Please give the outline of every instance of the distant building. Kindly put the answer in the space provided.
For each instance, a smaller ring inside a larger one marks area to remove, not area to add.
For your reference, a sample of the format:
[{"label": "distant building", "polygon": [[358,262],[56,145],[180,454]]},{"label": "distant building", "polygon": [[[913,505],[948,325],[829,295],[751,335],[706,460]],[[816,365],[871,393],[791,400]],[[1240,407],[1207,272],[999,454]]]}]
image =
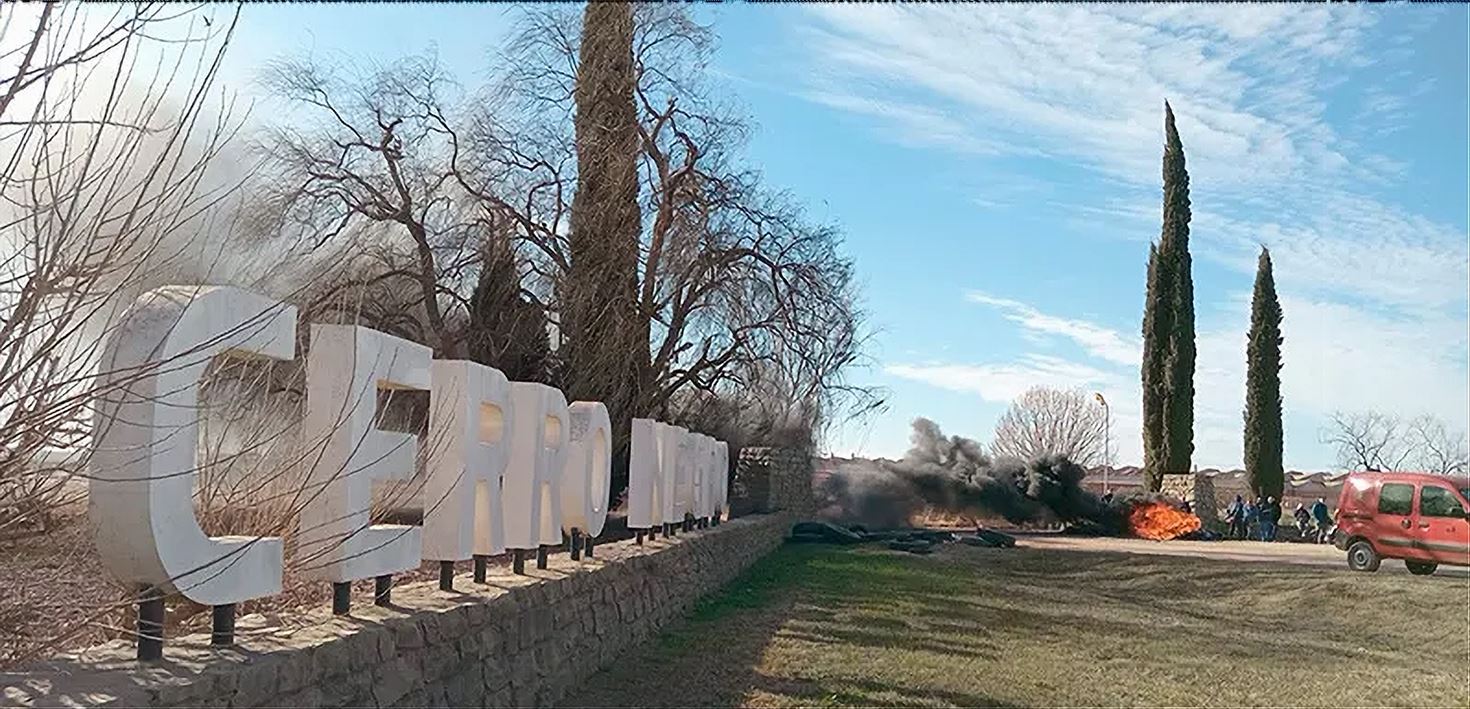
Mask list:
[{"label": "distant building", "polygon": [[[1288,511],[1298,503],[1309,506],[1320,496],[1334,511],[1345,473],[1287,471],[1282,504]],[[1091,468],[1083,482],[1084,488],[1101,495],[1104,488],[1104,478],[1117,495],[1123,496],[1143,489],[1142,468],[1135,466],[1119,466],[1106,470],[1102,467]],[[1218,504],[1227,505],[1237,494],[1249,498],[1249,487],[1245,471],[1241,469],[1225,470],[1206,468],[1196,472],[1212,479]]]}]

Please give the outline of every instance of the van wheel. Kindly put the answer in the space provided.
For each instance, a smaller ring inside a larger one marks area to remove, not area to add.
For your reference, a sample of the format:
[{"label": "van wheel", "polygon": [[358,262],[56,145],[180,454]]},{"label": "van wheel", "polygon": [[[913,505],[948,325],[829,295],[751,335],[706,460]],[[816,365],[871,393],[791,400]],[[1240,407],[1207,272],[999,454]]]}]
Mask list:
[{"label": "van wheel", "polygon": [[1410,561],[1406,560],[1405,563],[1410,573],[1416,575],[1432,575],[1437,568],[1437,563],[1433,562],[1415,561]]},{"label": "van wheel", "polygon": [[1347,552],[1348,565],[1353,571],[1374,572],[1379,568],[1381,561],[1371,544],[1364,540],[1357,540],[1350,545]]}]

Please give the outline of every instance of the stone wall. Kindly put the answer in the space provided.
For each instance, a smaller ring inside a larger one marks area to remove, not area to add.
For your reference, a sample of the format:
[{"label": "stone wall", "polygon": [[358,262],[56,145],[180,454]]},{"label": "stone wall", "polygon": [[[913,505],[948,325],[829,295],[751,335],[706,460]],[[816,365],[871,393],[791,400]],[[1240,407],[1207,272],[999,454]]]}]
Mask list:
[{"label": "stone wall", "polygon": [[1176,473],[1162,476],[1160,492],[1190,503],[1192,511],[1200,517],[1203,524],[1208,527],[1218,522],[1218,508],[1212,479],[1206,476],[1194,473]]},{"label": "stone wall", "polygon": [[688,611],[697,599],[720,587],[781,543],[793,519],[786,513],[739,518],[714,527],[635,545],[631,540],[596,546],[596,559],[575,562],[562,555],[552,557],[549,569],[516,576],[494,568],[486,586],[472,583],[468,573],[458,575],[454,592],[439,591],[436,583],[416,583],[394,588],[391,607],[355,605],[350,616],[333,617],[326,608],[304,612],[287,627],[270,627],[258,616],[243,616],[237,626],[238,644],[226,649],[210,649],[207,634],[167,640],[164,662],[138,664],[131,643],[120,641],[32,666],[21,672],[0,673],[0,706],[334,706],[549,706],[577,684]]},{"label": "stone wall", "polygon": [[730,499],[731,515],[785,511],[801,518],[809,518],[815,513],[816,505],[812,487],[813,465],[810,454],[800,448],[743,448],[740,452]]}]

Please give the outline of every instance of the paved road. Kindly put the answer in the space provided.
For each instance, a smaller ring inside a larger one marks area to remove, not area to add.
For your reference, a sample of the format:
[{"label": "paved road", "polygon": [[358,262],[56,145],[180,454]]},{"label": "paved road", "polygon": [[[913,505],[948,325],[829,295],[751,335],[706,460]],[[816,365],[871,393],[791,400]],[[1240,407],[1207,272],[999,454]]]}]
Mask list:
[{"label": "paved road", "polygon": [[[1086,551],[1109,551],[1140,554],[1183,556],[1254,562],[1281,563],[1346,569],[1345,553],[1329,545],[1232,541],[1203,542],[1199,541],[1179,541],[1159,542],[1136,539],[1074,536],[1042,533],[1019,533],[1018,545],[1024,547]],[[1384,560],[1379,572],[1407,573],[1403,563],[1397,560]],[[1435,574],[1470,577],[1470,569],[1442,566]]]}]

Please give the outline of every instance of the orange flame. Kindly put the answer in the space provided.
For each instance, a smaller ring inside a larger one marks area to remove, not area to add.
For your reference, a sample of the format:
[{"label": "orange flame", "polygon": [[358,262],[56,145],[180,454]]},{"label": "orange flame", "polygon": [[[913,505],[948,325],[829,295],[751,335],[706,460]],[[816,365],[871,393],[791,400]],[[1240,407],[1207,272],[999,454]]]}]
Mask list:
[{"label": "orange flame", "polygon": [[1173,539],[1201,528],[1200,518],[1164,502],[1141,502],[1133,506],[1129,515],[1129,530],[1135,536],[1146,539],[1162,541]]}]

